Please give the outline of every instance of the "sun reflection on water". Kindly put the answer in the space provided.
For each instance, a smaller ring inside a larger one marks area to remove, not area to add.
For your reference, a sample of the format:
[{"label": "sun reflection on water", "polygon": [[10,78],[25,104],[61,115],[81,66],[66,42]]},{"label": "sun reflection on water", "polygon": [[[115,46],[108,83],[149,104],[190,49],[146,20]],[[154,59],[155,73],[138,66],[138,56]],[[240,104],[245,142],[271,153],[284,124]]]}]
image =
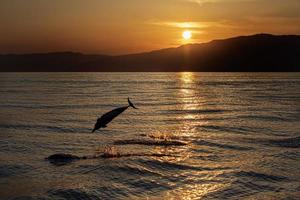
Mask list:
[{"label": "sun reflection on water", "polygon": [[[181,98],[180,99],[182,102],[182,110],[191,110],[195,109],[195,104],[192,104],[192,102],[195,97],[195,92],[192,85],[194,84],[195,80],[194,74],[191,72],[182,72],[184,73],[180,73],[180,82],[181,88],[179,94]],[[183,119],[193,119],[194,117],[194,115],[186,113],[186,114],[183,115]],[[188,124],[184,124],[185,127]]]},{"label": "sun reflection on water", "polygon": [[192,72],[181,72],[180,74],[179,72],[180,80],[184,83],[193,83],[195,81],[194,78],[195,80],[194,73]]},{"label": "sun reflection on water", "polygon": [[196,89],[197,82],[200,81],[198,75],[197,78],[194,72],[181,72],[183,73],[179,73],[179,82],[180,88],[178,93],[181,107],[179,108],[183,113],[184,114],[179,116],[179,120],[183,122],[180,128],[180,134],[191,136],[196,132],[196,126],[208,123],[206,121],[200,120],[205,116],[197,114],[197,110],[201,109],[201,104],[198,92]]},{"label": "sun reflection on water", "polygon": [[[189,181],[190,183],[182,185],[179,182],[174,189],[165,193],[164,195],[164,199],[198,199],[228,186],[223,183],[209,182],[210,179],[218,179],[217,177],[225,171],[221,170],[203,170],[200,168],[204,167],[204,163],[200,163],[193,158],[193,155],[196,147],[191,143],[185,146],[175,147],[157,147],[153,149],[154,152],[164,154],[177,155],[172,157],[168,157],[154,158],[163,163],[167,162],[170,166],[186,168],[188,169],[183,171],[179,170],[171,176],[180,177],[189,177]],[[183,72],[177,74],[178,78],[178,90],[176,94],[178,97],[178,106],[174,109],[179,112],[177,119],[179,121],[178,130],[174,133],[163,134],[159,132],[151,136],[158,139],[192,141],[194,138],[200,136],[197,130],[197,126],[208,123],[205,119],[206,115],[198,111],[207,109],[203,103],[205,97],[202,96],[197,88],[197,83],[201,81],[199,76],[192,72]],[[206,163],[205,167],[213,169],[219,166],[217,166]],[[208,156],[209,153],[199,152],[198,156]],[[175,184],[170,181],[169,185]]]},{"label": "sun reflection on water", "polygon": [[220,183],[216,184],[216,183],[213,184],[208,183],[204,184],[191,184],[185,187],[179,188],[172,192],[173,193],[169,193],[165,196],[168,197],[165,199],[172,199],[188,200],[199,199],[206,196],[207,194],[212,193],[226,187],[228,185]]}]

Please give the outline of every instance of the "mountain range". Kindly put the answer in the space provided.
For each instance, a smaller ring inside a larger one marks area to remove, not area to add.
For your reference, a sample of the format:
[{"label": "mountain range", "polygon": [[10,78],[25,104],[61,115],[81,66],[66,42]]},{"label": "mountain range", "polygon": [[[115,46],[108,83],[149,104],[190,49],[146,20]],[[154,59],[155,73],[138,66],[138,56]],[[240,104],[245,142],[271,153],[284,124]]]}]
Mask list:
[{"label": "mountain range", "polygon": [[114,56],[104,55],[93,55],[71,52],[38,53],[32,54],[4,54],[0,55],[0,71],[3,72],[136,72],[157,72],[164,71],[168,72],[185,71],[234,72],[293,72],[300,71],[300,35],[283,35],[257,34],[249,36],[242,36],[226,39],[216,40],[206,43],[184,45],[176,48],[170,48],[135,54]]}]

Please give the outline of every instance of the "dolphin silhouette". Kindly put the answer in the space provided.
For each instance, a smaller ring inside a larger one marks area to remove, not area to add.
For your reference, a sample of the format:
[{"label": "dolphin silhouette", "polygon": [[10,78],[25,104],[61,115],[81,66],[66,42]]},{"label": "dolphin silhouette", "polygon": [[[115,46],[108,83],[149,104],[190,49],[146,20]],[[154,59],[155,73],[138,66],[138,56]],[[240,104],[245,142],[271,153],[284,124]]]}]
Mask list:
[{"label": "dolphin silhouette", "polygon": [[109,123],[116,117],[126,110],[127,108],[131,107],[135,109],[138,109],[132,103],[128,97],[128,104],[130,105],[118,108],[117,108],[108,112],[104,114],[99,118],[98,118],[93,130],[92,129],[92,133],[97,130],[101,128],[103,128],[107,127],[108,122]]}]

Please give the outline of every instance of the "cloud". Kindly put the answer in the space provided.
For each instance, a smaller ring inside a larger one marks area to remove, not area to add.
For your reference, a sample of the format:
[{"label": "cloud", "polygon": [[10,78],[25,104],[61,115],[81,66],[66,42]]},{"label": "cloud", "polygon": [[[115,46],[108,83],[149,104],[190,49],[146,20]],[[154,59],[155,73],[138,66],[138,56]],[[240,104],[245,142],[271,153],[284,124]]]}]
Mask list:
[{"label": "cloud", "polygon": [[202,30],[210,27],[221,28],[230,28],[232,25],[226,20],[221,20],[223,21],[209,22],[196,22],[198,21],[185,22],[168,21],[152,22],[148,23],[152,25],[164,26],[173,28],[188,29],[194,29],[194,30],[198,29],[202,29]]},{"label": "cloud", "polygon": [[226,3],[231,2],[247,2],[256,1],[254,0],[184,0],[186,1],[199,4],[200,5],[207,3],[214,3],[223,2],[221,3],[228,2]]},{"label": "cloud", "polygon": [[195,3],[200,4],[200,5],[204,3],[212,3],[220,1],[221,0],[187,0],[187,1]]},{"label": "cloud", "polygon": [[207,25],[203,23],[199,22],[151,22],[149,23],[153,25],[166,26],[175,28],[190,29],[198,29],[202,28],[207,27]]}]

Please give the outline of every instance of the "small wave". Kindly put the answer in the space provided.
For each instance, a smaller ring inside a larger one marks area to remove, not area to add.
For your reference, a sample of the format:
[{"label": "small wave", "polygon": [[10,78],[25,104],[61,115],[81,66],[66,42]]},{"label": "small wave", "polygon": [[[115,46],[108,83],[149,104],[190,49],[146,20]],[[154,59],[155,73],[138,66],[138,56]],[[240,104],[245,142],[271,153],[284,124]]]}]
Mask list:
[{"label": "small wave", "polygon": [[58,153],[59,154],[55,154],[48,156],[50,157],[44,158],[47,160],[52,164],[56,165],[58,166],[67,164],[72,162],[76,160],[82,159],[86,159],[86,157],[81,157],[70,154]]},{"label": "small wave", "polygon": [[79,189],[60,189],[56,190],[52,190],[48,191],[49,194],[55,198],[70,199],[86,199],[94,200],[98,200],[102,199],[98,197],[97,196],[86,192]]},{"label": "small wave", "polygon": [[135,139],[131,139],[129,140],[118,140],[113,143],[116,145],[139,145],[156,146],[183,146],[188,144],[186,143],[181,141],[175,140],[149,140]]},{"label": "small wave", "polygon": [[[151,177],[154,176],[163,176],[159,173],[154,171],[147,168],[143,166],[136,165],[132,165],[127,163],[123,165],[117,165],[103,166],[102,164],[101,169],[104,170],[111,170],[115,172],[122,172],[122,174],[131,175],[139,175]],[[91,169],[88,169],[88,171],[84,171],[83,174],[85,174],[89,172],[91,172]],[[95,166],[91,166],[89,167],[93,169],[92,170],[93,172],[95,167]]]},{"label": "small wave", "polygon": [[231,182],[230,186],[222,190],[218,191],[209,194],[204,198],[209,199],[237,199],[242,198],[249,197],[257,193],[266,192],[277,192],[283,189],[275,185],[278,182],[288,181],[288,178],[281,176],[262,173],[251,171],[237,171],[235,172],[231,172],[219,175],[218,177],[222,177],[235,180]]},{"label": "small wave", "polygon": [[285,159],[296,160],[294,161],[300,160],[300,152],[292,151],[285,151],[274,155],[275,157],[279,157]]},{"label": "small wave", "polygon": [[300,136],[293,138],[289,138],[274,140],[269,140],[268,143],[273,146],[283,147],[290,148],[300,148]]},{"label": "small wave", "polygon": [[230,175],[238,178],[243,177],[254,179],[257,181],[265,181],[276,182],[283,181],[287,180],[287,178],[282,176],[266,174],[265,173],[261,173],[250,171],[240,171],[233,173]]},{"label": "small wave", "polygon": [[192,114],[209,113],[223,113],[227,111],[228,110],[214,109],[195,109],[191,110],[185,109],[183,110],[164,110],[160,111],[163,113],[170,114]]},{"label": "small wave", "polygon": [[228,127],[213,125],[200,125],[202,126],[198,126],[198,128],[210,130],[225,132],[233,132],[241,134],[248,133],[249,131],[252,132],[250,128],[248,129],[249,128],[233,127]]},{"label": "small wave", "polygon": [[5,165],[0,165],[0,177],[2,178],[16,175],[23,174],[31,170],[32,168],[32,167],[25,165],[13,165],[3,164]]},{"label": "small wave", "polygon": [[141,157],[145,156],[152,157],[164,157],[169,156],[176,157],[173,155],[157,153],[131,153],[123,154],[117,153],[119,154],[103,154],[99,156],[93,157],[96,158],[100,157],[103,158],[112,158],[129,157],[137,157],[141,156]]},{"label": "small wave", "polygon": [[0,108],[14,108],[31,109],[31,110],[38,109],[73,109],[71,110],[79,109],[84,109],[82,108],[89,109],[95,109],[103,107],[109,107],[112,105],[108,104],[86,104],[82,105],[76,104],[70,104],[52,105],[34,104],[26,104],[28,105],[22,104],[2,104],[1,103]]},{"label": "small wave", "polygon": [[16,129],[29,130],[36,129],[40,131],[54,132],[65,133],[71,133],[86,132],[87,130],[83,128],[65,128],[57,126],[49,125],[44,125],[30,124],[24,125],[26,124],[0,124],[0,128],[11,129]]},{"label": "small wave", "polygon": [[158,153],[128,153],[110,152],[105,152],[97,155],[79,156],[78,156],[70,154],[61,153],[50,155],[51,156],[45,158],[45,160],[48,160],[51,164],[59,166],[68,164],[73,162],[74,161],[79,160],[94,159],[105,158],[103,159],[112,158],[132,157],[163,157],[170,156],[175,157],[174,155]]},{"label": "small wave", "polygon": [[278,116],[274,116],[260,115],[245,115],[243,116],[239,116],[239,118],[246,119],[260,120],[267,121],[272,121],[270,122],[277,121],[294,121],[298,119],[286,118]]},{"label": "small wave", "polygon": [[233,181],[230,186],[224,189],[219,191],[213,192],[203,197],[206,199],[243,199],[247,198],[247,199],[252,196],[254,196],[253,200],[254,199],[256,199],[254,195],[258,193],[265,192],[277,192],[283,189],[282,188],[271,186],[267,184],[264,184],[251,181],[242,181],[236,180],[238,181]]},{"label": "small wave", "polygon": [[198,129],[210,130],[222,132],[236,133],[239,134],[246,134],[253,133],[262,132],[266,135],[279,136],[285,136],[285,134],[279,131],[276,131],[272,129],[263,127],[248,127],[246,126],[242,127],[226,126],[208,125],[200,125],[202,126],[197,126]]},{"label": "small wave", "polygon": [[235,145],[224,144],[211,142],[203,140],[201,140],[193,142],[198,145],[202,145],[206,146],[215,147],[227,149],[236,150],[245,151],[252,150],[252,148],[248,147],[243,147]]},{"label": "small wave", "polygon": [[161,169],[168,170],[185,170],[204,171],[214,171],[232,169],[228,167],[202,167],[190,165],[181,164],[177,163],[162,161],[164,162],[157,160],[140,160],[141,163],[150,167],[151,168],[153,168],[161,170]]}]

